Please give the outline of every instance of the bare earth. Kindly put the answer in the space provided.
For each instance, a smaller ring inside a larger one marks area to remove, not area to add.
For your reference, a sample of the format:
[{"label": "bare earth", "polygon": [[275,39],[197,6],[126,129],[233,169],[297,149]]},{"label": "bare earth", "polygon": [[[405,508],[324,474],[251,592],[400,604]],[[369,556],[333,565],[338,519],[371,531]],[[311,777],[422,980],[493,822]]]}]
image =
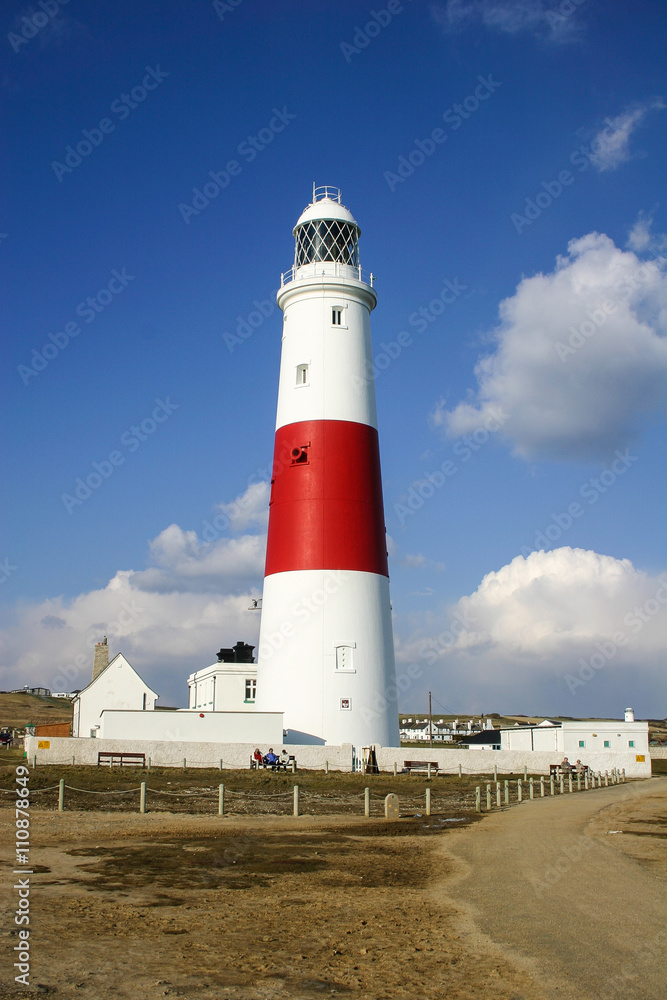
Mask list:
[{"label": "bare earth", "polygon": [[[463,829],[431,834],[419,821],[395,824],[345,817],[327,819],[188,816],[181,814],[64,813],[33,810],[31,863],[41,866],[31,880],[32,985],[28,991],[12,984],[13,911],[16,905],[11,864],[5,859],[2,886],[3,918],[2,999],[31,993],[99,1000],[172,997],[256,1000],[355,994],[375,1000],[488,997],[501,1000],[654,998],[663,995],[667,864],[667,778],[522,804]],[[11,846],[12,813],[0,811],[4,842]]]}]

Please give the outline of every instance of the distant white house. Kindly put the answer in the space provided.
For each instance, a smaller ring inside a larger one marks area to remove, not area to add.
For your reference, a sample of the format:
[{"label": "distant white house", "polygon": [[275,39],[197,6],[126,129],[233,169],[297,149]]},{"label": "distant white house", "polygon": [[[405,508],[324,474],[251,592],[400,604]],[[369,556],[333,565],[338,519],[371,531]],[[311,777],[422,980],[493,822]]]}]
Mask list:
[{"label": "distant white house", "polygon": [[73,737],[96,737],[100,728],[102,712],[106,710],[126,710],[153,711],[158,695],[143,680],[127,660],[122,653],[118,653],[113,659],[96,674],[91,682],[77,694],[73,702]]}]

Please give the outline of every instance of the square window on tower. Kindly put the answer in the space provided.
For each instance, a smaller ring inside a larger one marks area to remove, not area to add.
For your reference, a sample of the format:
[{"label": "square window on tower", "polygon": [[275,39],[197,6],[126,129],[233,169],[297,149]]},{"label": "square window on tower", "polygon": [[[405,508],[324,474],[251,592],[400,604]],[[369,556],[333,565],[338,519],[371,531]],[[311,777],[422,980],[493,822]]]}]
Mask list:
[{"label": "square window on tower", "polygon": [[297,366],[296,373],[296,386],[305,386],[309,384],[308,378],[309,368],[309,364],[301,364]]},{"label": "square window on tower", "polygon": [[343,312],[342,308],[338,307],[332,307],[332,325],[337,326],[343,326],[342,322]]}]

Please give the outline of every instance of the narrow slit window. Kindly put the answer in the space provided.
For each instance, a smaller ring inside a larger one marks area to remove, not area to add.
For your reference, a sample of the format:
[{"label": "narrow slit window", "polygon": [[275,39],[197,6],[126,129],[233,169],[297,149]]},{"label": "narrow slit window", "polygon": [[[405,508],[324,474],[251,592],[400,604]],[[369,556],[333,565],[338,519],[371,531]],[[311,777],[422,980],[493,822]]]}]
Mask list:
[{"label": "narrow slit window", "polygon": [[336,308],[332,308],[332,325],[337,326],[342,326],[342,316],[343,310],[340,308],[334,307]]},{"label": "narrow slit window", "polygon": [[309,384],[308,380],[309,364],[302,364],[297,366],[296,375],[296,386],[303,386]]}]

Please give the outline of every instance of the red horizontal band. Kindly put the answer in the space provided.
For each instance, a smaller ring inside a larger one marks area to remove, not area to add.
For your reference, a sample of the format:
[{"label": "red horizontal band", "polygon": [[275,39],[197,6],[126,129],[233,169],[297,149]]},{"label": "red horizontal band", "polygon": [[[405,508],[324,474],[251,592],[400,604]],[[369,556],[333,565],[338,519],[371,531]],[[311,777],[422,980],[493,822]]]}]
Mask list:
[{"label": "red horizontal band", "polygon": [[329,569],[344,569],[388,575],[386,544],[377,429],[352,421],[316,420],[293,423],[279,428],[276,433],[265,575],[298,570]]}]

